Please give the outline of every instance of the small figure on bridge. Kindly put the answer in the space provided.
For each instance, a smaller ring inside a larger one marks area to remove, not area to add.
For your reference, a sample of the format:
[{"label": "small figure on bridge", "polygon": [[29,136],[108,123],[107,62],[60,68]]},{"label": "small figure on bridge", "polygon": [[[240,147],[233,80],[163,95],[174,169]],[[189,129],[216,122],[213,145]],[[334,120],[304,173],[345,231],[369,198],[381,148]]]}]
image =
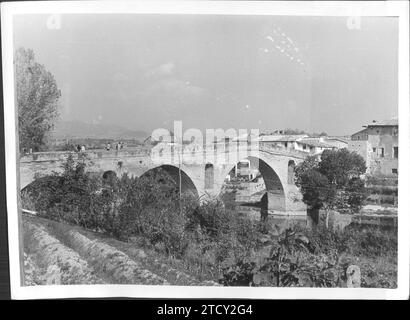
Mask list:
[{"label": "small figure on bridge", "polygon": [[78,153],[79,152],[81,151],[81,146],[79,145],[78,144],[76,148]]},{"label": "small figure on bridge", "polygon": [[109,142],[108,144],[107,142],[106,150],[109,151],[111,147]]},{"label": "small figure on bridge", "polygon": [[86,150],[85,145],[82,145],[81,148],[81,152],[85,152]]}]

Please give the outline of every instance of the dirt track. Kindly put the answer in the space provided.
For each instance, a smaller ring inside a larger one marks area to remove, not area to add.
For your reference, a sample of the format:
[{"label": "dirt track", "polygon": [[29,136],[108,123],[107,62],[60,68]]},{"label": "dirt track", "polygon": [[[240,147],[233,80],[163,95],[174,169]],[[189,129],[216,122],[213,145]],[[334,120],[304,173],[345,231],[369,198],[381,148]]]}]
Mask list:
[{"label": "dirt track", "polygon": [[133,284],[156,285],[218,285],[210,281],[199,281],[192,276],[167,265],[165,257],[159,257],[157,253],[138,248],[135,244],[122,242],[114,239],[108,238],[103,235],[91,232],[78,227],[32,216],[23,215],[24,238],[25,276],[26,285],[65,284]]}]

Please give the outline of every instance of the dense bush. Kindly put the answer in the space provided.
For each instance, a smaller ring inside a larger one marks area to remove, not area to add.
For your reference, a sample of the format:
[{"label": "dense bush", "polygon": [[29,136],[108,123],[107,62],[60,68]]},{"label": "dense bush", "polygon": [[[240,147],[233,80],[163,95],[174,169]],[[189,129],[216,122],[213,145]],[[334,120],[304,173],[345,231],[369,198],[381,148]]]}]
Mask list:
[{"label": "dense bush", "polygon": [[[341,286],[346,280],[345,270],[351,264],[356,264],[357,260],[353,261],[351,257],[360,257],[373,259],[377,257],[393,258],[397,256],[397,230],[384,230],[380,228],[372,228],[362,229],[355,227],[348,228],[344,231],[332,231],[324,228],[313,231],[297,227],[293,230],[288,229],[277,238],[271,238],[263,250],[264,254],[253,259],[245,258],[232,265],[225,268],[220,282],[225,285],[238,286],[277,286],[330,287]],[[363,269],[362,287],[387,287],[392,288],[396,287],[395,272],[391,270],[385,271],[379,276],[371,264],[364,264]]]},{"label": "dense bush", "polygon": [[267,253],[263,256],[253,260],[245,259],[240,261],[234,266],[229,267],[224,270],[224,274],[220,281],[224,285],[231,285],[241,286],[245,285],[254,286],[278,286],[325,287],[334,287],[340,284],[340,268],[337,263],[338,257],[336,252],[329,252],[326,254],[314,254],[308,238],[302,234],[288,229],[277,239],[272,241],[267,247]]},{"label": "dense bush", "polygon": [[31,185],[26,188],[26,192],[35,204],[35,210],[39,211],[39,215],[60,221],[64,220],[69,222],[87,226],[87,220],[90,218],[85,216],[85,213],[90,206],[90,195],[92,191],[90,188],[89,178],[85,173],[85,167],[84,163],[75,163],[70,155],[63,167],[64,171],[62,175],[55,173],[45,177],[37,178]]},{"label": "dense bush", "polygon": [[383,186],[397,186],[398,182],[398,180],[397,175],[376,176],[371,176],[369,175],[367,176],[366,177],[366,185],[369,186],[376,186],[374,185]]}]

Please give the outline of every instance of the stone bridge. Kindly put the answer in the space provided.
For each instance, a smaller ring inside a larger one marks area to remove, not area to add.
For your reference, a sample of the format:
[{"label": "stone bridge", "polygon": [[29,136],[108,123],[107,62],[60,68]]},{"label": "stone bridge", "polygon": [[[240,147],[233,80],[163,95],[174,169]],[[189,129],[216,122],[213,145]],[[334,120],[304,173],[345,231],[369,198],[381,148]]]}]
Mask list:
[{"label": "stone bridge", "polygon": [[247,159],[252,163],[256,163],[263,178],[267,191],[268,209],[270,213],[289,215],[306,215],[306,206],[302,201],[302,196],[294,181],[294,167],[306,157],[305,153],[274,147],[258,147],[255,151],[249,148],[235,149],[229,148],[221,152],[215,145],[214,151],[189,151],[189,154],[200,161],[192,161],[193,157],[189,159],[180,152],[176,152],[173,147],[165,152],[161,150],[147,149],[99,150],[92,150],[80,153],[70,152],[41,152],[20,156],[20,189],[23,189],[33,181],[36,175],[40,176],[63,170],[61,165],[71,153],[75,161],[87,161],[87,171],[103,174],[109,172],[114,172],[118,177],[125,173],[139,177],[156,168],[162,168],[179,184],[179,168],[181,172],[181,186],[182,192],[191,192],[201,199],[216,197],[220,195],[226,178],[230,172],[240,160]]}]

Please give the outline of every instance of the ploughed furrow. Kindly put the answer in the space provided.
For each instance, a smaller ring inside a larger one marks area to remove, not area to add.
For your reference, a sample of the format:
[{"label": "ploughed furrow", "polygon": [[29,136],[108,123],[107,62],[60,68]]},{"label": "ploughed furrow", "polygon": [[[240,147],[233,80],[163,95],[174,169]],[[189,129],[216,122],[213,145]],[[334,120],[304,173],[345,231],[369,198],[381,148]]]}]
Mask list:
[{"label": "ploughed furrow", "polygon": [[161,261],[157,252],[152,253],[150,250],[146,251],[140,248],[139,249],[135,243],[129,243],[110,238],[103,238],[99,240],[115,247],[127,254],[132,259],[136,261],[140,261],[146,268],[157,274],[159,274],[166,278],[171,285],[190,286],[219,286],[218,282],[210,281],[201,281],[191,275],[176,269],[168,264]]},{"label": "ploughed furrow", "polygon": [[[47,268],[52,261],[43,261],[45,259],[31,259],[31,252],[41,256],[39,244],[46,239],[53,239],[52,243],[57,243],[69,250],[71,256],[82,260],[95,277],[95,282],[90,281],[86,283],[127,284],[157,285],[202,286],[218,286],[219,284],[213,281],[201,281],[192,275],[176,268],[167,263],[167,257],[162,257],[159,253],[149,249],[142,249],[138,244],[120,241],[92,231],[86,230],[80,227],[39,217],[23,215],[26,227],[30,230],[36,228],[42,231],[38,241],[31,243],[29,239],[25,245],[29,247],[27,259],[27,270],[31,270],[25,276],[31,283],[36,282],[37,268],[37,260],[41,260],[43,268]],[[34,232],[30,232],[25,232],[26,237]],[[86,284],[80,281],[78,283]]]},{"label": "ploughed furrow", "polygon": [[136,261],[132,260],[129,256],[113,247],[97,240],[92,240],[75,230],[69,230],[67,233],[67,237],[70,241],[69,245],[83,256],[87,256],[89,261],[97,272],[102,272],[109,276],[115,283],[126,284],[162,285],[167,285],[168,283],[165,279],[155,274],[144,268],[141,264]]},{"label": "ploughed furrow", "polygon": [[100,279],[96,277],[92,269],[84,259],[82,259],[78,253],[64,245],[57,239],[49,234],[43,226],[31,223],[29,220],[23,219],[25,256],[24,267],[26,285],[77,284],[90,284],[103,283]]},{"label": "ploughed furrow", "polygon": [[[49,233],[76,252],[84,259],[85,259],[99,277],[103,279],[105,284],[131,284],[154,285],[159,284],[164,285],[169,284],[165,279],[151,272],[145,268],[137,261],[132,260],[128,255],[114,247],[105,243],[101,242],[99,238],[89,239],[91,238],[79,232],[78,230],[83,230],[79,227],[37,217],[26,217],[33,220],[37,224],[45,225]],[[83,233],[88,234],[88,232]]]}]

